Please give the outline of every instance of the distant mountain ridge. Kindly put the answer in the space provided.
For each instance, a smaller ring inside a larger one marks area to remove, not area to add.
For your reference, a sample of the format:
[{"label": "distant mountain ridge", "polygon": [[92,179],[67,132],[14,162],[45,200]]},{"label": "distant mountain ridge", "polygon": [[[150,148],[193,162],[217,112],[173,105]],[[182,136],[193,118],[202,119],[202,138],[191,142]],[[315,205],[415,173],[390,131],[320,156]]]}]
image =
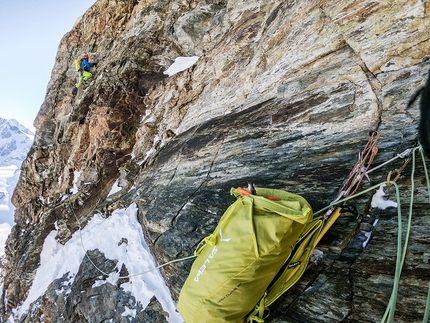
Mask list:
[{"label": "distant mountain ridge", "polygon": [[[14,214],[15,208],[11,202],[11,198],[14,190],[19,179],[21,165],[32,145],[33,141],[34,135],[31,131],[14,119],[8,120],[0,117],[0,227],[7,222],[9,227],[14,224]],[[3,246],[7,235],[0,230],[0,256],[3,252]]]},{"label": "distant mountain ridge", "polygon": [[24,126],[20,124],[17,120],[13,119],[8,120],[0,117],[0,166],[5,166],[14,165],[20,167],[22,162],[25,158],[33,142],[34,134],[28,129]]}]

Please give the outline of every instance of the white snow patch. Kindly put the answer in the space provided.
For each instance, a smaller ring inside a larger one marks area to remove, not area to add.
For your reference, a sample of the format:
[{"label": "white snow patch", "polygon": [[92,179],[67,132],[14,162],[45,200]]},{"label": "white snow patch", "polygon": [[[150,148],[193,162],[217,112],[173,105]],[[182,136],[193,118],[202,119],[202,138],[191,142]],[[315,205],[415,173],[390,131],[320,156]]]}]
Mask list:
[{"label": "white snow patch", "polygon": [[136,317],[136,311],[135,309],[131,309],[127,307],[125,307],[125,311],[120,315],[123,316],[127,316]]},{"label": "white snow patch", "polygon": [[7,222],[5,222],[0,224],[0,256],[4,255],[4,251],[5,245],[7,238],[11,231],[11,225]]},{"label": "white snow patch", "polygon": [[108,195],[109,196],[114,194],[120,191],[121,191],[122,188],[119,186],[118,185],[119,179],[117,179],[113,185]]},{"label": "white snow patch", "polygon": [[151,123],[156,121],[156,120],[155,116],[150,116],[150,117],[146,119],[143,121],[146,125],[146,123]]},{"label": "white snow patch", "polygon": [[318,249],[313,249],[311,253],[310,260],[310,262],[317,262],[323,258],[324,254],[324,252]]},{"label": "white snow patch", "polygon": [[93,250],[97,249],[104,253],[106,258],[118,261],[117,266],[118,272],[110,274],[108,280],[116,284],[119,277],[119,271],[124,263],[130,274],[129,281],[120,286],[126,291],[130,291],[145,308],[149,303],[150,299],[155,295],[165,311],[169,313],[169,322],[176,323],[183,323],[182,319],[175,309],[175,305],[161,275],[158,270],[153,270],[156,266],[145,241],[140,225],[137,220],[137,206],[133,203],[129,208],[114,211],[110,217],[105,219],[97,213],[82,230],[75,233],[69,241],[63,245],[55,240],[56,230],[52,231],[45,240],[41,254],[40,265],[37,271],[31,288],[25,301],[15,312],[14,319],[18,319],[27,312],[31,303],[44,293],[51,282],[67,273],[69,277],[74,278],[85,255],[86,250]]},{"label": "white snow patch", "polygon": [[187,69],[196,63],[199,58],[198,56],[193,56],[191,57],[177,57],[174,63],[162,74],[166,74],[170,76],[171,76],[179,72],[183,71]]},{"label": "white snow patch", "polygon": [[72,187],[71,192],[72,195],[77,193],[78,191],[77,183],[81,174],[82,173],[78,171],[74,171],[73,189]]},{"label": "white snow patch", "polygon": [[366,238],[366,239],[363,243],[363,248],[367,248],[366,247],[370,240],[372,233],[370,232],[363,232]]},{"label": "white snow patch", "polygon": [[[15,186],[17,181],[16,175],[16,171],[18,167],[14,165],[0,167],[0,211],[10,211],[13,206],[10,202],[10,196],[12,191]],[[0,222],[3,222],[3,219],[1,219]],[[9,182],[12,180],[13,184]]]},{"label": "white snow patch", "polygon": [[381,185],[377,192],[373,195],[371,205],[372,208],[378,208],[383,210],[389,207],[396,207],[398,206],[396,202],[389,200],[385,200],[384,201],[383,196],[385,196],[385,193],[383,189],[386,185],[387,184],[382,184],[384,185]]},{"label": "white snow patch", "polygon": [[0,256],[4,255],[5,243],[13,225],[15,224],[14,219],[14,214],[15,208],[11,201],[12,194],[14,190],[19,179],[20,173],[17,165],[6,166],[0,167]]},{"label": "white snow patch", "polygon": [[139,162],[136,163],[140,166],[151,156],[152,153],[153,155],[154,149],[152,148],[150,148],[150,150],[146,152],[146,154],[143,160]]}]

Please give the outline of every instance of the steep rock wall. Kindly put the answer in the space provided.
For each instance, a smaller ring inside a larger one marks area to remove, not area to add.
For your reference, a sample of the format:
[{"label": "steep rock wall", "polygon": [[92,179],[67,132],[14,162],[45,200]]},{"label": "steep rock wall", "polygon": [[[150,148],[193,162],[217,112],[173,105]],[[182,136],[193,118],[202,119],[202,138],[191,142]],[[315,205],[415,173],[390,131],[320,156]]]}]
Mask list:
[{"label": "steep rock wall", "polygon": [[[4,318],[23,302],[32,283],[44,239],[55,226],[59,229],[58,240],[65,243],[78,228],[78,219],[84,223],[96,212],[108,215],[115,209],[136,202],[139,207],[139,219],[154,257],[161,263],[191,254],[199,240],[212,231],[223,212],[232,200],[228,195],[230,187],[243,185],[250,179],[258,185],[284,189],[303,195],[316,210],[331,202],[356,160],[358,152],[367,141],[369,131],[380,131],[379,155],[374,163],[380,164],[415,144],[419,114],[417,106],[405,108],[409,98],[424,83],[429,69],[429,3],[420,1],[377,2],[369,1],[314,2],[310,1],[131,1],[99,0],[61,41],[45,100],[35,121],[36,140],[22,168],[21,178],[14,195],[17,224],[9,238],[4,269],[2,308]],[[356,200],[359,217],[346,214],[323,243],[325,258],[310,269],[300,283],[276,304],[269,322],[375,322],[381,318],[389,299],[395,264],[396,211],[368,210],[369,195]],[[426,283],[429,279],[425,238],[427,203],[422,181],[419,185],[411,245],[403,274],[402,305],[398,307],[397,322],[419,322],[423,312]],[[97,64],[92,82],[74,97],[70,93],[76,81],[73,60],[86,51]],[[190,261],[165,267],[162,272],[175,300],[191,266]],[[163,73],[176,56],[200,56],[195,66],[169,77]],[[71,322],[81,319],[87,305],[78,298],[66,314]],[[41,311],[33,313],[35,321],[41,315],[55,319],[64,308],[50,306],[47,300]],[[372,175],[373,185],[383,180],[391,168],[387,167]],[[410,185],[407,168],[399,183],[405,195]],[[106,197],[116,180],[123,189],[112,198]],[[362,245],[367,233],[374,236],[364,250]],[[78,193],[70,195],[74,184],[79,188]],[[379,219],[379,226],[373,227],[374,219]],[[84,274],[91,276],[90,267]]]}]

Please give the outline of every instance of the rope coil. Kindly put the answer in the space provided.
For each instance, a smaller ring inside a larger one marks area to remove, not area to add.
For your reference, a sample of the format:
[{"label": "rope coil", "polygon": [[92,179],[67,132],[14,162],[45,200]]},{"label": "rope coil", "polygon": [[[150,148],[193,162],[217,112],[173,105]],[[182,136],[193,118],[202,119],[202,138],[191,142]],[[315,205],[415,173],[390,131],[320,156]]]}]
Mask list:
[{"label": "rope coil", "polygon": [[[414,194],[415,165],[416,167],[415,155],[416,151],[420,152],[426,179],[429,202],[430,204],[430,182],[422,146],[412,149],[411,193],[410,194],[409,209],[406,229],[403,233],[402,224],[402,217],[399,187],[394,179],[387,178],[387,181],[380,183],[362,191],[354,194],[342,199],[333,202],[328,206],[314,213],[315,215],[319,214],[327,210],[333,208],[334,205],[338,205],[376,189],[382,185],[387,184],[394,186],[396,192],[396,196],[398,219],[397,253],[396,258],[396,266],[392,292],[385,312],[381,321],[381,323],[393,323],[396,304],[399,287],[399,283],[403,266],[405,261],[412,223],[412,217]],[[430,315],[430,282],[429,287],[423,321],[423,323],[427,323]],[[409,161],[408,159],[402,168],[402,170]],[[404,241],[402,240],[403,235],[405,236]],[[393,158],[390,162],[395,160]]]},{"label": "rope coil", "polygon": [[366,177],[369,172],[369,169],[374,159],[378,152],[377,143],[380,137],[380,133],[376,131],[369,132],[370,137],[367,143],[361,152],[359,152],[358,160],[352,169],[347,179],[342,187],[339,191],[338,195],[335,200],[330,203],[331,208],[322,216],[325,221],[331,214],[334,210],[334,204],[341,199],[355,194],[359,187],[364,177]]}]

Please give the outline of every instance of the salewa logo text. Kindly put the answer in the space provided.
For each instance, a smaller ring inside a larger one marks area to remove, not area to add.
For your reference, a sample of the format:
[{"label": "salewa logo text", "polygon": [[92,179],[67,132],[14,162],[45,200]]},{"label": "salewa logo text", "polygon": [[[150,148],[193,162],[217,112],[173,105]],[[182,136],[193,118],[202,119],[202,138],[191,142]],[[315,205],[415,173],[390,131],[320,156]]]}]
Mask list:
[{"label": "salewa logo text", "polygon": [[[199,269],[194,279],[195,282],[199,282],[199,279],[200,277],[204,272],[207,268],[207,267],[211,262],[218,250],[217,246],[214,246],[211,252],[207,258]],[[223,238],[222,228],[220,228],[219,233],[219,241],[222,242],[228,242],[233,238]]]},{"label": "salewa logo text", "polygon": [[213,259],[218,250],[219,249],[215,246],[214,246],[211,253],[202,265],[198,271],[194,279],[195,282],[199,282],[199,278],[203,273],[206,269],[208,264],[210,264],[211,261],[209,260]]}]

